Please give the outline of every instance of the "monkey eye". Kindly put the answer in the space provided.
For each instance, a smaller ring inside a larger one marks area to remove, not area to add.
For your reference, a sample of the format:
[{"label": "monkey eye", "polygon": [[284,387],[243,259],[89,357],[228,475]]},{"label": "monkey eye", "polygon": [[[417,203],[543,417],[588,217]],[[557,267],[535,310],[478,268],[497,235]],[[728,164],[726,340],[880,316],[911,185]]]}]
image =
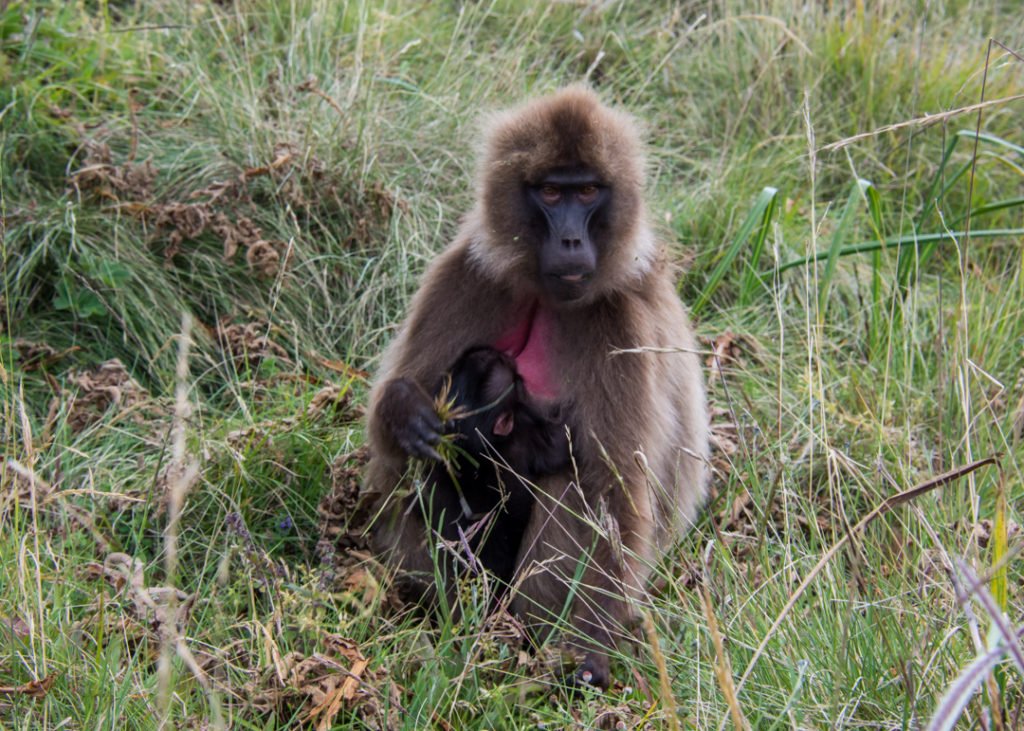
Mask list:
[{"label": "monkey eye", "polygon": [[599,190],[597,186],[593,184],[585,184],[580,187],[578,197],[581,202],[587,204],[592,203],[596,200]]},{"label": "monkey eye", "polygon": [[562,197],[562,194],[559,188],[550,184],[546,184],[541,187],[539,192],[542,202],[546,205],[554,205],[560,202]]}]

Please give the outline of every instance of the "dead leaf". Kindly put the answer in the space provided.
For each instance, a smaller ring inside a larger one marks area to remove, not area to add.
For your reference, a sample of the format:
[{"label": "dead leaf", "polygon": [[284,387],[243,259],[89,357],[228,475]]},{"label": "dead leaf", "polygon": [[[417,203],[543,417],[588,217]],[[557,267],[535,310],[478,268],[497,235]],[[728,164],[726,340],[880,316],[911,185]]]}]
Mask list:
[{"label": "dead leaf", "polygon": [[[989,519],[983,519],[970,526],[971,536],[980,548],[987,548],[991,539],[994,522]],[[1012,520],[1007,521],[1006,531],[1008,540],[1017,537],[1021,532],[1021,526]]]},{"label": "dead leaf", "polygon": [[331,489],[320,501],[317,510],[320,520],[320,534],[323,539],[349,547],[366,547],[366,539],[362,537],[362,533],[370,516],[370,504],[372,497],[364,496],[361,489],[362,471],[369,458],[369,451],[364,447],[335,459],[331,467]]},{"label": "dead leaf", "polygon": [[744,366],[743,355],[749,355],[758,356],[758,349],[756,341],[750,336],[737,334],[727,331],[711,339],[702,338],[702,342],[708,345],[711,352],[705,359],[705,365],[709,369],[708,380],[709,389],[720,376],[719,371],[735,365]]},{"label": "dead leaf", "polygon": [[332,650],[345,657],[351,664],[346,676],[338,687],[326,695],[324,701],[319,705],[311,709],[307,715],[306,720],[316,719],[316,725],[317,731],[327,731],[331,726],[334,719],[341,710],[346,707],[348,702],[353,701],[360,686],[362,676],[369,662],[363,656],[354,642],[338,636],[328,636]]},{"label": "dead leaf", "polygon": [[343,362],[320,358],[316,359],[320,365],[333,371],[339,373],[365,381],[369,381],[371,376],[367,371],[356,369]]},{"label": "dead leaf", "polygon": [[5,694],[10,695],[19,694],[28,696],[38,700],[44,698],[52,687],[58,674],[54,671],[41,680],[34,680],[20,686],[0,686],[0,694]]},{"label": "dead leaf", "polygon": [[306,411],[307,418],[316,419],[329,409],[333,415],[346,414],[350,399],[350,392],[336,384],[321,389],[314,395]]},{"label": "dead leaf", "polygon": [[243,324],[229,324],[233,318],[229,315],[219,319],[214,329],[214,334],[223,351],[237,362],[246,364],[250,368],[255,370],[266,357],[272,357],[288,365],[292,365],[293,361],[288,358],[287,351],[269,336],[275,330],[265,322],[258,320]]},{"label": "dead leaf", "polygon": [[19,365],[27,372],[51,365],[72,353],[81,350],[81,346],[72,346],[59,351],[46,343],[34,342],[20,339],[15,341],[13,345],[19,356]]},{"label": "dead leaf", "polygon": [[331,728],[339,714],[344,710],[355,712],[367,727],[383,730],[397,727],[405,689],[391,681],[385,669],[372,670],[356,642],[340,636],[327,634],[324,638],[325,651],[305,657],[297,653],[290,653],[265,671],[261,687],[249,685],[254,708],[268,712],[302,703],[308,706],[303,719],[314,722],[316,730]]},{"label": "dead leaf", "polygon": [[275,159],[269,164],[245,170],[243,173],[243,178],[250,178],[264,175],[268,175],[278,168],[288,164],[292,161],[293,155],[292,150],[279,148],[275,150],[276,154]]},{"label": "dead leaf", "polygon": [[127,413],[132,421],[139,424],[151,423],[154,413],[163,413],[162,409],[151,396],[131,375],[120,360],[115,358],[104,363],[89,371],[72,370],[67,376],[66,381],[77,389],[61,388],[61,397],[70,402],[67,411],[67,424],[73,433],[77,433],[103,418],[107,411],[112,409],[118,414]]},{"label": "dead leaf", "polygon": [[83,166],[69,176],[68,181],[79,194],[92,193],[119,203],[124,199],[132,201],[144,201],[151,197],[152,187],[158,173],[150,158],[140,164],[129,162],[119,165],[113,164],[113,153],[106,143],[90,139],[84,146]]}]

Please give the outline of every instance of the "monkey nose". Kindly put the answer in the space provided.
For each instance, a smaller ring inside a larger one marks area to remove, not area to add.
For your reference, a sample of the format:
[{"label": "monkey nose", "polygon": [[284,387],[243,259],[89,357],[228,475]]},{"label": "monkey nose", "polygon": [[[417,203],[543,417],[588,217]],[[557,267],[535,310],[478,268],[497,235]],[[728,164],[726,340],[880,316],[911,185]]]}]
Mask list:
[{"label": "monkey nose", "polygon": [[565,248],[572,249],[579,248],[582,244],[581,239],[577,238],[564,238],[560,241]]}]

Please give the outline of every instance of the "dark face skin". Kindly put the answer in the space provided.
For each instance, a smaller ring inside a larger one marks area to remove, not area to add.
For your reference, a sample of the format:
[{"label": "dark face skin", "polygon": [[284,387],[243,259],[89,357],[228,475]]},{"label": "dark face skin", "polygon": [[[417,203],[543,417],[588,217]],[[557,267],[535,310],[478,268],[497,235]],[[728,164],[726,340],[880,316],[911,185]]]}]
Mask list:
[{"label": "dark face skin", "polygon": [[600,183],[592,173],[583,170],[551,172],[539,184],[527,186],[528,198],[546,232],[541,238],[538,259],[541,284],[545,291],[558,301],[569,302],[584,296],[598,265],[598,248],[593,233],[600,215],[611,195],[611,191]]}]

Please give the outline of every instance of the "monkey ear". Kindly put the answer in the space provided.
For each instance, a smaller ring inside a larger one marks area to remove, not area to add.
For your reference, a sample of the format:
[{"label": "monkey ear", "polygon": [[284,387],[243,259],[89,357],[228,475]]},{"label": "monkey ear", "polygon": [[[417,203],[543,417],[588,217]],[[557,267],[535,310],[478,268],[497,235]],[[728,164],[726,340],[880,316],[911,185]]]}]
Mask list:
[{"label": "monkey ear", "polygon": [[512,431],[514,427],[514,417],[512,411],[507,411],[500,414],[496,420],[492,429],[492,433],[499,436],[508,436]]}]

